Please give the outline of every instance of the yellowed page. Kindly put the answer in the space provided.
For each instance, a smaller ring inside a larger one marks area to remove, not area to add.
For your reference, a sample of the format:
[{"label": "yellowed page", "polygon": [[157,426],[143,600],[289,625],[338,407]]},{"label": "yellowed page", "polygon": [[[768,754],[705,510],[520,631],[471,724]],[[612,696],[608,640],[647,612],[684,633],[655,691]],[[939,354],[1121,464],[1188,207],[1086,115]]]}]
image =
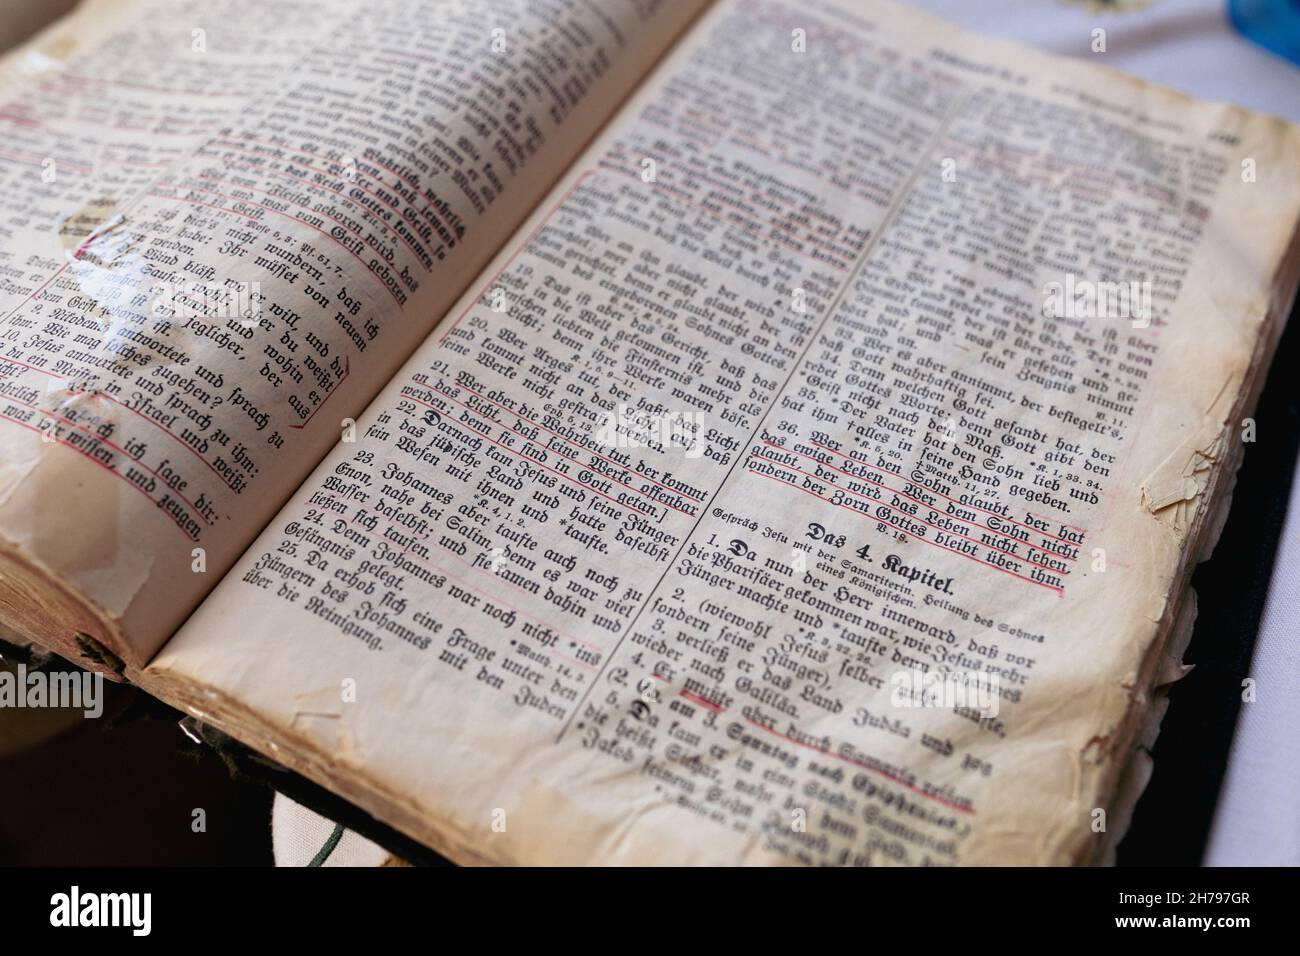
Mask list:
[{"label": "yellowed page", "polygon": [[325,0],[92,1],[78,14],[3,60],[0,73],[0,420],[0,608],[18,629],[96,667],[140,666],[157,650],[506,239],[702,4],[637,0],[464,0],[435,4]]},{"label": "yellowed page", "polygon": [[[1241,419],[1295,285],[1300,133],[1283,122],[1173,94],[1093,67],[973,36],[887,2],[797,4],[741,0],[720,4],[696,27],[361,418],[356,442],[340,443],[143,676],[146,684],[461,861],[511,863],[1061,864],[1090,860],[1125,813],[1112,798],[1157,679],[1195,549],[1241,450]],[[1100,283],[1137,283],[1132,299],[1113,296]]]}]

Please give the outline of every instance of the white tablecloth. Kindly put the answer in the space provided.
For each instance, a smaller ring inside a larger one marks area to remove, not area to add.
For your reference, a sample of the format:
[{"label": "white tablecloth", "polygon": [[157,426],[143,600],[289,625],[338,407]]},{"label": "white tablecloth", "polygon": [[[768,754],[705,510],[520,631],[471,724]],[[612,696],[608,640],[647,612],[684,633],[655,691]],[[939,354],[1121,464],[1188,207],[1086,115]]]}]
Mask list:
[{"label": "white tablecloth", "polygon": [[[1023,42],[1049,51],[1086,59],[1180,90],[1201,99],[1230,101],[1300,123],[1300,69],[1248,41],[1228,24],[1226,0],[1154,0],[1144,6],[1134,0],[1117,0],[1118,10],[1097,12],[1097,5],[1080,0],[902,0],[915,6],[976,31]],[[1093,28],[1106,29],[1106,53],[1091,52]]]}]

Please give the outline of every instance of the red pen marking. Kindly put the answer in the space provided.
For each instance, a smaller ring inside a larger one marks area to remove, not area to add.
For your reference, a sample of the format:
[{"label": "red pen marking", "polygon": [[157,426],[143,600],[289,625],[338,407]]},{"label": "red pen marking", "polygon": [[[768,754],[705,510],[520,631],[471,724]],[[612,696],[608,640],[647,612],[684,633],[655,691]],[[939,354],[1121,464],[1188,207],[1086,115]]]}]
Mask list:
[{"label": "red pen marking", "polygon": [[966,814],[975,814],[973,808],[954,802],[936,794],[929,793],[887,771],[868,763],[851,758],[834,751],[824,749],[808,742],[792,738],[746,716],[746,722],[794,745],[809,749],[828,757],[840,760],[878,775],[918,796],[941,804],[955,811]]},{"label": "red pen marking", "polygon": [[[1058,597],[1063,596],[1063,588],[1058,587],[1034,580],[1009,570],[962,553],[925,538],[915,538],[915,539],[999,571],[1019,580],[1042,587],[1057,593]],[[864,520],[874,520],[857,509],[827,499],[813,492],[771,475],[767,475],[756,471],[746,470],[745,473],[768,479],[815,498],[827,504],[845,509]]]}]

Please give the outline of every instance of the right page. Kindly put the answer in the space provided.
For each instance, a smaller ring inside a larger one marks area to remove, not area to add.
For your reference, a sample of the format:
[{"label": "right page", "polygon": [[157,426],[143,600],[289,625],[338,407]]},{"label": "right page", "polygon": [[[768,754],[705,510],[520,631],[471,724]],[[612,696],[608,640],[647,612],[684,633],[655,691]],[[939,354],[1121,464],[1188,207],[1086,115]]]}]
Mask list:
[{"label": "right page", "polygon": [[1091,860],[1123,816],[1119,782],[1167,659],[1191,566],[1209,541],[1244,443],[1255,438],[1247,413],[1296,282],[1300,132],[1281,121],[1191,99],[1093,67],[977,37],[890,3],[722,2],[694,29],[370,409],[144,675],[145,684],[461,861],[526,863],[1071,863]]}]

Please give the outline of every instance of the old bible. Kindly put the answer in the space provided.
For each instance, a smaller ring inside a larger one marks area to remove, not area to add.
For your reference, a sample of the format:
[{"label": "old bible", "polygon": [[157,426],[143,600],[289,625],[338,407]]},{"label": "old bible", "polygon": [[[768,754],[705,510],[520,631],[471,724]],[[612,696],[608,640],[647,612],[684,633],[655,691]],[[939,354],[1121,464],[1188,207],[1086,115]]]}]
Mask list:
[{"label": "old bible", "polygon": [[1196,609],[1188,576],[1214,544],[1253,425],[1249,415],[1299,278],[1300,131],[1282,121],[1145,84],[1104,68],[979,37],[884,0],[457,0],[425,5],[402,0],[91,0],[0,62],[0,612],[8,629],[187,710],[459,862],[518,864],[1071,864],[1105,861],[1151,769],[1148,756]]}]

